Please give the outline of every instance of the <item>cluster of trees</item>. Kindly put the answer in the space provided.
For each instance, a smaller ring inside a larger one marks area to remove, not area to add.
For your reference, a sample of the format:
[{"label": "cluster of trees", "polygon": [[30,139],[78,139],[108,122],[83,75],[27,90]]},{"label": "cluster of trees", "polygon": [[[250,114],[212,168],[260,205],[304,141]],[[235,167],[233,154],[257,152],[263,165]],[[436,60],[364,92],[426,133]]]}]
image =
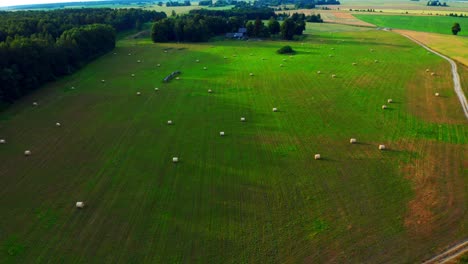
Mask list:
[{"label": "cluster of trees", "polygon": [[311,9],[315,8],[315,2],[312,0],[308,1],[301,1],[295,4],[295,8],[298,9]]},{"label": "cluster of trees", "polygon": [[431,0],[427,2],[427,6],[442,6],[446,7],[447,5],[447,3],[446,2],[442,3],[438,0]]},{"label": "cluster of trees", "polygon": [[[275,7],[283,5],[288,5],[293,4],[297,7],[300,6],[300,8],[313,8],[317,5],[340,5],[340,4],[339,0],[255,0],[254,5],[258,7],[264,7],[262,6],[269,7],[273,6]],[[284,7],[283,10],[287,10]]]},{"label": "cluster of trees", "polygon": [[307,22],[318,23],[323,23],[323,19],[322,19],[320,14],[311,14],[313,15],[309,15],[305,17],[305,21]]},{"label": "cluster of trees", "polygon": [[454,13],[451,13],[447,16],[458,17],[464,17],[464,18],[468,17],[468,15],[464,15],[463,13],[458,14]]},{"label": "cluster of trees", "polygon": [[183,2],[170,1],[166,2],[166,6],[168,7],[181,6],[191,6],[191,2],[188,0],[187,0]]},{"label": "cluster of trees", "polygon": [[[283,14],[284,21],[281,25],[276,19],[276,14],[270,9],[263,9],[257,10],[252,8],[249,10],[240,9],[218,11],[210,10],[192,10],[188,15],[176,16],[161,20],[153,24],[151,33],[151,37],[154,42],[169,42],[173,41],[198,42],[205,41],[214,36],[224,34],[230,32],[237,32],[239,28],[246,27],[248,37],[268,38],[272,35],[279,34],[282,39],[291,40],[296,35],[301,35],[305,29],[306,25],[306,15],[294,13],[290,18],[287,14]],[[267,26],[262,21],[266,15],[270,15]],[[254,14],[258,16],[253,20],[249,18]],[[312,15],[314,19],[318,16]],[[318,15],[319,20],[321,15]]]},{"label": "cluster of trees", "polygon": [[151,20],[161,18],[164,14],[140,10],[83,9],[79,10],[35,11],[1,12],[0,20],[0,105],[11,103],[31,91],[36,89],[42,84],[73,72],[98,56],[113,49],[115,45],[116,31],[133,28],[138,25],[138,20],[142,23]]}]

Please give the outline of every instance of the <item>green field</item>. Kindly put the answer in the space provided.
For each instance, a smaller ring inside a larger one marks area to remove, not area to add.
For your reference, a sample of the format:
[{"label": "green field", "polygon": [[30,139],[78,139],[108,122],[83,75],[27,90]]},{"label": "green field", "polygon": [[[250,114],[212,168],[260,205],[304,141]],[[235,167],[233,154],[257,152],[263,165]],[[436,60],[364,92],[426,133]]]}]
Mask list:
[{"label": "green field", "polygon": [[[0,147],[0,263],[324,263],[415,263],[431,256],[444,247],[467,236],[466,221],[467,183],[465,153],[468,139],[466,121],[453,91],[448,63],[395,33],[378,31],[340,32],[340,25],[334,34],[309,29],[310,36],[302,42],[242,41],[221,41],[198,44],[156,44],[143,40],[120,40],[115,50],[92,63],[75,74],[48,85],[0,114],[0,137],[8,141]],[[293,57],[277,55],[275,51],[287,43],[298,51]],[[181,70],[180,79],[164,84],[161,80],[173,70]],[[88,207],[81,210],[75,208],[75,201],[84,201]],[[380,109],[389,97],[395,101],[385,110]],[[425,72],[426,67],[437,72],[436,78]],[[379,152],[378,144],[384,144],[390,149]],[[351,137],[357,138],[360,144],[348,144]],[[30,157],[22,156],[25,149],[33,151]],[[179,164],[171,163],[174,156],[181,158]],[[313,160],[317,152],[323,159]],[[432,96],[439,91],[442,97]]]},{"label": "green field", "polygon": [[467,18],[461,18],[445,16],[412,16],[404,15],[400,16],[394,15],[359,15],[353,15],[356,17],[364,21],[375,25],[381,27],[387,27],[399,29],[405,29],[419,31],[430,32],[444,34],[452,34],[451,29],[454,23],[459,23],[461,27],[462,31],[457,34],[460,36],[468,36],[467,30],[463,30],[468,28]]}]

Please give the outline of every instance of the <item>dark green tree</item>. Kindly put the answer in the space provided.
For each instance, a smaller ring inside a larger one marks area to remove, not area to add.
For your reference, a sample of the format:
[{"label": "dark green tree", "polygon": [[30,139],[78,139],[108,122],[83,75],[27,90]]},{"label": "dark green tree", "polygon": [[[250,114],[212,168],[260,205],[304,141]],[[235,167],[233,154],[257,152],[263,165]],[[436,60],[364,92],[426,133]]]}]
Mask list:
[{"label": "dark green tree", "polygon": [[278,34],[280,31],[280,25],[278,21],[277,21],[275,17],[271,17],[268,22],[268,27],[270,34]]},{"label": "dark green tree", "polygon": [[281,25],[280,30],[281,38],[287,40],[292,40],[295,33],[296,25],[296,23],[291,18],[287,18]]},{"label": "dark green tree", "polygon": [[461,30],[461,27],[459,23],[454,23],[454,24],[451,29],[453,34],[453,35],[457,35]]}]

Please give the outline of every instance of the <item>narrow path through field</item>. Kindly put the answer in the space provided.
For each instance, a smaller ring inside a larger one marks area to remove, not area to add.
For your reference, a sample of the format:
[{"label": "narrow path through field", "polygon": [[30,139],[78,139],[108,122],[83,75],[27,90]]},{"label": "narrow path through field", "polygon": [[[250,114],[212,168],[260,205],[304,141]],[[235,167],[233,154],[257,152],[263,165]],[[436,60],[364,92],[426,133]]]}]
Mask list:
[{"label": "narrow path through field", "polygon": [[451,59],[429,48],[420,42],[413,38],[407,35],[400,32],[398,33],[406,37],[424,48],[430,52],[431,52],[443,58],[448,61],[451,65],[453,79],[454,85],[454,89],[458,97],[466,117],[468,120],[468,103],[465,95],[461,87],[460,78],[457,71],[457,66],[455,62]]},{"label": "narrow path through field", "polygon": [[455,258],[460,256],[466,252],[468,252],[468,240],[464,241],[459,243],[451,247],[442,253],[424,262],[423,264],[446,263],[449,262]]}]

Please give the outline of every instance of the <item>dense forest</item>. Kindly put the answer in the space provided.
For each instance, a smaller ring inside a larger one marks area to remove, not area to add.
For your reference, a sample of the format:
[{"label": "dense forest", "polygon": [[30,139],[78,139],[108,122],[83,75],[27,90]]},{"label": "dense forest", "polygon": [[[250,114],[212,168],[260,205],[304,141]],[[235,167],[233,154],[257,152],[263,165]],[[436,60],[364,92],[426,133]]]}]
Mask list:
[{"label": "dense forest", "polygon": [[145,22],[159,20],[166,17],[165,13],[138,9],[66,9],[51,11],[34,11],[0,12],[0,107],[14,101],[48,81],[54,80],[58,77],[72,73],[96,57],[114,48],[116,36],[116,32],[137,27]]}]

